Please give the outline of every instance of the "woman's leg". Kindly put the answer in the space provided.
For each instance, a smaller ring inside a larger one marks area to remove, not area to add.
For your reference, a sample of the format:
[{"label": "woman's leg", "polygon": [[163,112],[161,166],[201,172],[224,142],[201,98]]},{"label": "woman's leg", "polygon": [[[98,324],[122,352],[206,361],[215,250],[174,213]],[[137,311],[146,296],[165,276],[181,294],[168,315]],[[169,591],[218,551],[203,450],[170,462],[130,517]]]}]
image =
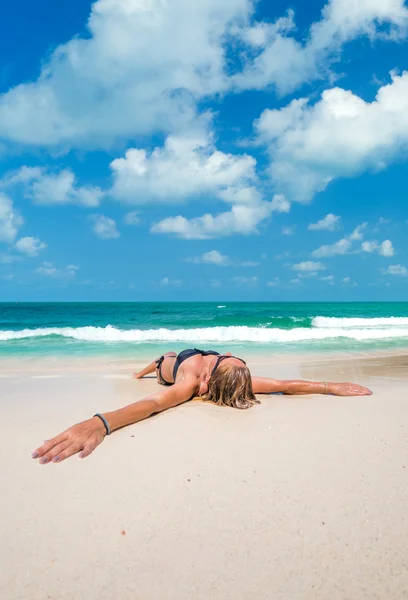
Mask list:
[{"label": "woman's leg", "polygon": [[132,376],[137,379],[140,379],[149,374],[155,372],[156,368],[156,361],[153,361],[143,369],[137,373],[136,373]]},{"label": "woman's leg", "polygon": [[157,370],[157,366],[161,358],[170,356],[171,357],[176,357],[177,355],[175,352],[171,351],[164,354],[160,357],[154,361],[153,361],[143,369],[139,372],[134,374],[133,377],[137,379],[140,379],[147,375],[156,371]]}]

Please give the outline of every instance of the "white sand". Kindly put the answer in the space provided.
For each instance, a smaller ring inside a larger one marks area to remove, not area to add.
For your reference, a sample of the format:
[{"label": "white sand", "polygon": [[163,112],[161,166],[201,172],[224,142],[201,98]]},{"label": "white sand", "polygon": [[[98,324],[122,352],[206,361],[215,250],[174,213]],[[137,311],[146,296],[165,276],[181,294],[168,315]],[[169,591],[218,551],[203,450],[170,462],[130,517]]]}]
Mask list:
[{"label": "white sand", "polygon": [[366,398],[304,397],[263,397],[262,406],[242,412],[192,402],[111,435],[87,460],[73,458],[61,464],[41,466],[30,458],[31,452],[45,439],[98,411],[112,410],[148,394],[155,385],[154,380],[136,381],[128,379],[128,366],[67,365],[20,367],[10,362],[1,365],[0,391],[2,434],[0,438],[1,512],[0,599],[5,600],[106,600],[276,600],[406,600],[408,596],[408,410],[406,358],[371,358],[359,361],[310,361],[306,364],[275,365],[273,371],[264,364],[254,365],[254,372],[274,376],[351,380],[373,387],[375,394]]}]

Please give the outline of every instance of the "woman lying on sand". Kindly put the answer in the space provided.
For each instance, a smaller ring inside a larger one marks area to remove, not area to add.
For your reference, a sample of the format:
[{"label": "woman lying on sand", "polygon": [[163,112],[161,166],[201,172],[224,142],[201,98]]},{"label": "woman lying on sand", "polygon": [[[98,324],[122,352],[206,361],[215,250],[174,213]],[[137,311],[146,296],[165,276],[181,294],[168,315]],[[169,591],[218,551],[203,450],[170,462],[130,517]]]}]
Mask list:
[{"label": "woman lying on sand", "polygon": [[328,394],[340,396],[361,396],[373,394],[370,390],[357,384],[324,382],[293,381],[281,381],[269,378],[253,377],[243,359],[233,356],[230,352],[223,354],[195,349],[188,349],[179,354],[168,352],[133,376],[138,380],[148,374],[156,372],[158,382],[166,388],[130,405],[115,411],[97,415],[81,423],[74,425],[61,434],[46,442],[32,454],[42,465],[51,462],[58,463],[79,452],[80,459],[89,456],[105,437],[114,431],[197,397],[220,406],[227,406],[240,409],[247,409],[260,402],[254,394],[264,394],[279,393],[294,395],[313,394]]}]

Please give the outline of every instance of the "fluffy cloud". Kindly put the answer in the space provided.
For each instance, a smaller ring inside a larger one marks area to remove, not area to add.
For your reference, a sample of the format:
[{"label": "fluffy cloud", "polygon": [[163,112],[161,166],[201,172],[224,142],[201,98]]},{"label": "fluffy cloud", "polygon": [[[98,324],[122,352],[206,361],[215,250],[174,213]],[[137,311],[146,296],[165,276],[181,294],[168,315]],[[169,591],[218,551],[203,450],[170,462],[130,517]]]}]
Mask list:
[{"label": "fluffy cloud", "polygon": [[408,269],[404,266],[403,266],[399,264],[395,265],[391,265],[386,269],[381,269],[381,271],[384,275],[405,276],[403,277],[408,276]]},{"label": "fluffy cloud", "polygon": [[78,186],[76,180],[74,173],[69,169],[65,169],[56,173],[52,173],[41,167],[30,167],[24,166],[16,171],[6,174],[0,181],[0,187],[8,189],[13,189],[18,186],[22,186],[26,196],[32,199],[34,203],[42,205],[54,205],[75,204],[87,207],[94,207],[98,206],[104,194],[99,187],[89,186]]},{"label": "fluffy cloud", "polygon": [[334,276],[332,275],[327,275],[329,276],[321,277],[320,276],[320,280],[323,281],[327,282],[330,285],[334,285]]},{"label": "fluffy cloud", "polygon": [[368,223],[362,223],[361,225],[357,226],[354,230],[348,237],[349,240],[354,241],[358,241],[362,239],[363,239],[364,233],[365,228],[366,230],[367,224]]},{"label": "fluffy cloud", "polygon": [[196,116],[195,99],[226,89],[224,40],[233,25],[246,20],[253,6],[251,0],[209,0],[197,2],[174,0],[170,3],[159,0],[98,0],[93,5],[88,22],[89,38],[76,37],[56,49],[42,69],[41,75],[37,81],[20,85],[12,89],[0,99],[0,137],[21,143],[47,145],[59,144],[80,145],[110,144],[116,138],[185,129]]},{"label": "fluffy cloud", "polygon": [[192,262],[198,264],[210,264],[223,267],[228,266],[251,267],[255,267],[259,265],[259,262],[249,261],[245,261],[241,262],[233,261],[226,255],[222,255],[218,250],[213,250],[196,257],[186,259],[187,262]]},{"label": "fluffy cloud", "polygon": [[273,212],[288,213],[290,210],[290,203],[283,194],[277,194],[272,198],[271,208]]},{"label": "fluffy cloud", "polygon": [[181,216],[171,217],[167,218],[152,226],[151,232],[157,234],[171,234],[184,239],[208,239],[226,236],[239,235],[248,235],[258,233],[258,229],[259,224],[270,216],[273,210],[272,202],[260,202],[252,206],[238,205],[233,206],[230,211],[224,212],[215,216],[208,214],[190,219]]},{"label": "fluffy cloud", "polygon": [[273,83],[281,94],[290,92],[305,82],[323,78],[328,75],[329,66],[337,59],[344,44],[359,36],[365,35],[373,39],[377,35],[394,39],[405,36],[408,20],[408,11],[403,0],[361,0],[357,3],[353,0],[329,0],[322,12],[321,19],[312,25],[305,44],[300,43],[291,35],[296,29],[293,11],[288,11],[287,16],[279,19],[274,23],[257,23],[242,29],[240,33],[245,43],[252,48],[253,59],[247,62],[242,73],[235,75],[232,79],[236,86],[242,89],[262,89]]},{"label": "fluffy cloud", "polygon": [[46,248],[47,244],[43,242],[38,238],[34,237],[23,237],[18,240],[15,244],[15,249],[21,253],[26,255],[32,257],[38,256],[40,252]]},{"label": "fluffy cloud", "polygon": [[283,109],[265,110],[255,125],[259,140],[267,146],[271,158],[270,173],[278,190],[286,194],[290,200],[309,202],[317,192],[324,190],[329,183],[338,177],[353,177],[365,171],[382,169],[397,159],[401,152],[408,148],[408,71],[399,76],[392,73],[392,82],[380,88],[374,101],[370,103],[348,91],[338,87],[324,91],[320,100],[312,106],[307,99],[296,99]]},{"label": "fluffy cloud", "polygon": [[334,231],[339,228],[341,217],[335,215],[331,213],[316,223],[312,224],[309,224],[308,229],[311,230],[323,230]]},{"label": "fluffy cloud", "polygon": [[[327,67],[338,54],[344,44],[359,35],[384,36],[386,31],[393,37],[402,37],[407,19],[407,11],[402,0],[360,0],[357,7],[354,0],[330,0],[324,9],[320,20],[311,27],[305,45],[297,41],[292,12],[273,23],[250,21],[255,7],[255,0],[174,0],[170,3],[162,0],[97,0],[92,6],[86,37],[77,36],[55,49],[43,66],[37,81],[19,84],[0,97],[0,138],[22,144],[77,146],[109,145],[116,139],[150,134],[156,131],[171,132],[186,130],[197,117],[196,103],[201,98],[233,88],[261,88],[273,84],[282,92],[289,92],[304,82],[324,77],[327,73]],[[231,54],[235,50],[242,66],[233,76],[229,76]]]},{"label": "fluffy cloud", "polygon": [[109,239],[114,239],[120,237],[120,234],[116,226],[116,222],[112,219],[104,215],[100,214],[92,215],[91,220],[93,224],[93,231],[96,236],[102,239],[108,240]]},{"label": "fluffy cloud", "polygon": [[362,239],[364,234],[364,231],[367,225],[366,223],[362,223],[362,224],[355,228],[353,232],[348,236],[339,240],[335,243],[330,245],[324,245],[320,247],[311,253],[311,256],[318,258],[330,257],[338,255],[344,255],[349,253],[352,251],[353,243],[354,241],[358,241]]},{"label": "fluffy cloud", "polygon": [[[260,195],[254,186],[257,180],[255,171],[256,163],[255,159],[247,155],[237,156],[217,151],[208,133],[203,133],[193,136],[168,136],[163,147],[157,147],[150,154],[142,149],[129,149],[123,158],[116,159],[111,163],[114,179],[112,191],[113,196],[130,204],[148,204],[153,198],[156,202],[179,203],[194,197],[210,195],[234,204],[251,203],[260,200]],[[285,211],[289,209],[288,203],[280,196],[275,200],[276,210]]]},{"label": "fluffy cloud", "polygon": [[258,278],[257,276],[249,277],[236,276],[236,277],[231,278],[231,282],[239,286],[256,286],[258,283]]},{"label": "fluffy cloud", "polygon": [[187,258],[188,262],[209,264],[220,266],[227,266],[231,265],[231,259],[226,255],[222,255],[218,250],[214,250],[203,254],[201,256],[188,259]]},{"label": "fluffy cloud", "polygon": [[300,263],[292,265],[292,270],[293,270],[304,273],[305,272],[309,273],[311,272],[315,272],[323,270],[327,269],[326,268],[321,262],[309,261],[305,261]]},{"label": "fluffy cloud", "polygon": [[139,217],[137,212],[133,211],[126,213],[124,217],[124,224],[132,226],[141,224],[140,223],[140,217]]},{"label": "fluffy cloud", "polygon": [[395,255],[395,250],[391,241],[390,240],[386,240],[381,243],[374,241],[367,241],[362,243],[361,248],[363,252],[371,253],[375,252],[382,256],[387,257],[391,257]]},{"label": "fluffy cloud", "polygon": [[42,276],[53,278],[60,278],[71,279],[75,277],[78,270],[79,270],[79,266],[75,265],[69,265],[64,268],[60,269],[55,267],[51,262],[45,262],[35,270],[36,273]]},{"label": "fluffy cloud", "polygon": [[12,243],[17,235],[18,231],[23,224],[23,220],[20,214],[14,207],[12,200],[6,195],[0,192],[0,242]]},{"label": "fluffy cloud", "polygon": [[348,238],[344,238],[331,245],[324,245],[320,247],[311,253],[312,257],[319,258],[330,257],[338,255],[343,255],[349,253],[352,247],[352,242]]}]

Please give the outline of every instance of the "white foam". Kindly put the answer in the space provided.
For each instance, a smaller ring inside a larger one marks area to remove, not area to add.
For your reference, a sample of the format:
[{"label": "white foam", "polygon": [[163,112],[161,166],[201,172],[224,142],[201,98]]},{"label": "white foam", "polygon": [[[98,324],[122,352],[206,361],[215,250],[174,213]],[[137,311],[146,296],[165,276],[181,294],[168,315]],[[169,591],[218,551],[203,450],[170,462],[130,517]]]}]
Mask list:
[{"label": "white foam", "polygon": [[191,342],[195,344],[201,342],[211,342],[222,343],[229,342],[282,343],[340,338],[346,338],[360,341],[399,338],[408,338],[408,327],[353,327],[332,327],[296,328],[287,330],[276,328],[237,326],[171,330],[166,328],[143,330],[138,329],[122,330],[111,326],[103,327],[89,327],[75,328],[56,328],[28,329],[17,331],[0,331],[0,341],[6,341],[39,337],[58,336],[89,342],[103,342],[107,343],[122,342]]},{"label": "white foam", "polygon": [[321,328],[336,328],[334,329],[343,328],[383,328],[408,327],[408,317],[391,317],[369,318],[346,318],[324,317],[319,316],[313,319],[312,324],[314,327]]}]

